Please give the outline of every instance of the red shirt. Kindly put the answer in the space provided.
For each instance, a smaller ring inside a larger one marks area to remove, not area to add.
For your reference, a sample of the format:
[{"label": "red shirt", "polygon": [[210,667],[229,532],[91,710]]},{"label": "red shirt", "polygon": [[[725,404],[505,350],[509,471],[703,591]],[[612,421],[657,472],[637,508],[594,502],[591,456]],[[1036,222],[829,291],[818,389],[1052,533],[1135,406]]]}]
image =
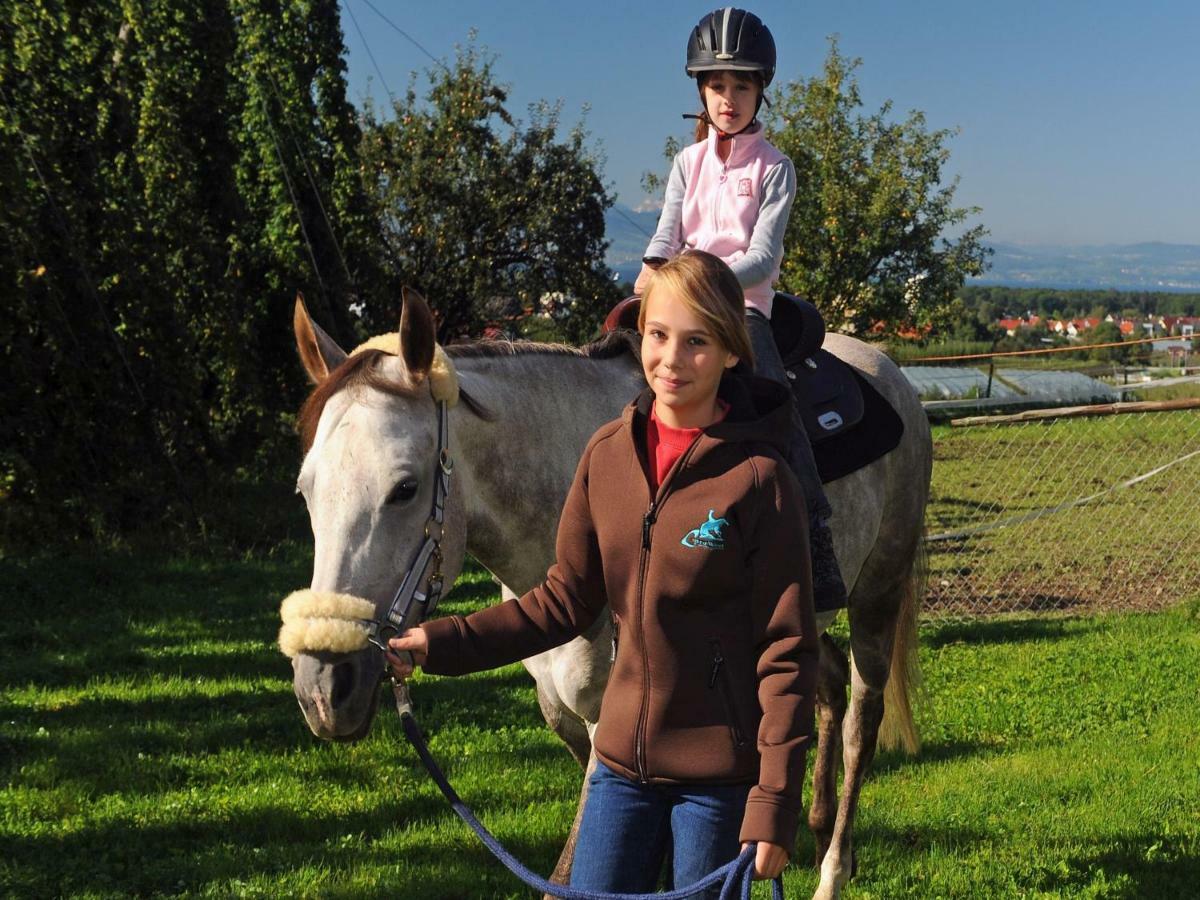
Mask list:
[{"label": "red shirt", "polygon": [[[647,422],[647,455],[652,465],[651,472],[652,479],[651,488],[653,493],[657,493],[658,488],[676,462],[702,432],[703,428],[675,428],[667,425],[658,419],[653,404]],[[713,424],[723,420],[729,409],[728,404],[718,400],[718,414]]]}]

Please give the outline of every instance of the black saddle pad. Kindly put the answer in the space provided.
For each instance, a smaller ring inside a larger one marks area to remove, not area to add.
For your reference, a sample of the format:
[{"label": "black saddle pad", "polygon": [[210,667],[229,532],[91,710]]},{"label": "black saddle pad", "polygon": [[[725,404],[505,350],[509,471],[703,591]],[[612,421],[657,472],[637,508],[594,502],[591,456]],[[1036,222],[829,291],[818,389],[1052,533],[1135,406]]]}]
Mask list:
[{"label": "black saddle pad", "polygon": [[843,477],[873,462],[897,447],[904,433],[904,424],[889,402],[855,370],[849,369],[862,392],[863,417],[857,425],[813,444],[814,455],[822,483],[826,483]]},{"label": "black saddle pad", "polygon": [[860,424],[864,410],[861,388],[853,376],[853,369],[824,349],[818,349],[803,358],[784,363],[799,414],[811,442],[816,445]]}]

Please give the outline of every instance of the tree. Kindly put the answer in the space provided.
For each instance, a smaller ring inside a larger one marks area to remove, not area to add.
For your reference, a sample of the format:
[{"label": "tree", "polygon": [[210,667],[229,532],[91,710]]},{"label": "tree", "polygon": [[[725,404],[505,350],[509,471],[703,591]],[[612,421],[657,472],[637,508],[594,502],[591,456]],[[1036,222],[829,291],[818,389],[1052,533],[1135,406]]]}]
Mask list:
[{"label": "tree", "polygon": [[258,472],[292,436],[286,422],[304,388],[286,326],[296,290],[303,289],[326,326],[344,340],[351,330],[346,308],[356,292],[371,292],[382,277],[356,159],[359,132],[346,93],[337,0],[100,0],[89,5],[32,0],[4,6],[0,21],[0,293],[5,314],[0,317],[0,378],[6,385],[0,411],[0,500],[27,500],[53,511],[81,532],[158,521],[167,509],[200,494],[213,475],[235,471]]},{"label": "tree", "polygon": [[[1087,333],[1086,344],[1102,344],[1119,343],[1124,340],[1123,336],[1118,325],[1114,322],[1102,321],[1093,329]],[[1088,358],[1097,361],[1124,361],[1128,358],[1129,348],[1117,347],[1095,347],[1089,351]]]},{"label": "tree", "polygon": [[[516,122],[506,109],[507,91],[493,80],[491,61],[471,47],[460,51],[453,66],[430,70],[428,95],[421,103],[412,84],[386,120],[367,108],[361,155],[376,216],[381,223],[390,260],[399,277],[423,290],[439,319],[439,337],[444,341],[478,333],[491,324],[506,332],[522,317],[551,304],[560,335],[577,340],[588,337],[617,296],[604,265],[604,211],[612,202],[599,178],[599,160],[587,148],[581,126],[559,136],[560,107],[543,103],[532,107],[528,124]],[[393,297],[382,306],[368,301],[367,316],[371,323],[390,324],[395,314]]]},{"label": "tree", "polygon": [[955,239],[945,237],[979,210],[954,206],[956,182],[941,184],[953,130],[928,130],[923,113],[914,110],[904,121],[892,122],[890,101],[873,114],[864,115],[855,72],[862,61],[843,57],[834,37],[821,75],[789,83],[775,100],[766,119],[769,140],[792,159],[797,171],[798,191],[786,235],[781,280],[783,289],[806,297],[820,308],[830,328],[864,333],[880,320],[892,329],[906,323],[937,325],[966,277],[983,273],[990,250],[981,243],[987,232],[981,225],[968,228]]}]

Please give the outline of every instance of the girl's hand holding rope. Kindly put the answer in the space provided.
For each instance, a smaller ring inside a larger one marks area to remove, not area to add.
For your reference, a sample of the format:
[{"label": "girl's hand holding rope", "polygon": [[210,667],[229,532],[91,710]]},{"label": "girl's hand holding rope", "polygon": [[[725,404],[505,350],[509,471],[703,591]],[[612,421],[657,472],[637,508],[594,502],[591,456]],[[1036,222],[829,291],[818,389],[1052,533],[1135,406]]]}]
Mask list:
[{"label": "girl's hand holding rope", "polygon": [[[789,857],[787,850],[782,846],[766,842],[761,840],[757,845],[755,861],[755,880],[773,879],[779,876],[787,864]],[[742,847],[743,852],[749,845],[744,843]]]},{"label": "girl's hand holding rope", "polygon": [[426,661],[428,649],[428,640],[424,631],[419,627],[410,629],[388,641],[389,651],[385,653],[385,659],[393,677],[400,681],[407,678],[413,671],[416,666],[422,666]]}]

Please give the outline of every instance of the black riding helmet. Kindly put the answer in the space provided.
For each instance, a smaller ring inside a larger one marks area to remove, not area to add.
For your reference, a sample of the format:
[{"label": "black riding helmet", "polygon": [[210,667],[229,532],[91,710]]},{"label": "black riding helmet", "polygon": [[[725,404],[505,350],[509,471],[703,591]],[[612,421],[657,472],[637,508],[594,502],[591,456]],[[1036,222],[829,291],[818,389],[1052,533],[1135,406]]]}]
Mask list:
[{"label": "black riding helmet", "polygon": [[722,70],[757,72],[761,74],[764,90],[771,83],[776,69],[776,46],[770,31],[755,14],[738,8],[726,7],[712,12],[705,16],[692,31],[688,41],[686,71],[689,76],[698,77],[704,72]]}]

